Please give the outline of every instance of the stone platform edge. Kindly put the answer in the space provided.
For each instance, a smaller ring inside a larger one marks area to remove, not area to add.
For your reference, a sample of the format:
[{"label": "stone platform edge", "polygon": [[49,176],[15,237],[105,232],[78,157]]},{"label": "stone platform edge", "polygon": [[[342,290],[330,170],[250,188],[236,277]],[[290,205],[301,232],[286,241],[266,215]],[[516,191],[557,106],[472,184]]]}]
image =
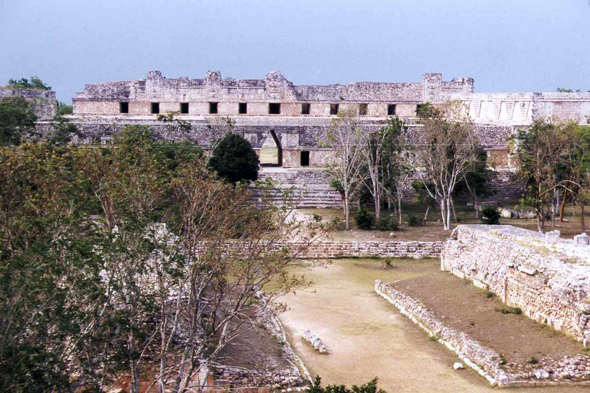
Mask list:
[{"label": "stone platform edge", "polygon": [[[487,347],[472,339],[465,333],[444,325],[422,302],[409,296],[405,293],[392,288],[389,284],[375,280],[375,292],[394,305],[400,312],[450,350],[456,353],[464,363],[486,379],[492,387],[506,388],[513,387],[565,386],[590,386],[590,381],[552,381],[539,379],[534,376],[529,379],[514,379],[515,375],[510,374],[501,368],[501,355],[492,349]],[[536,371],[540,375],[547,374],[547,370],[540,368]],[[590,370],[584,376],[590,379]]]}]

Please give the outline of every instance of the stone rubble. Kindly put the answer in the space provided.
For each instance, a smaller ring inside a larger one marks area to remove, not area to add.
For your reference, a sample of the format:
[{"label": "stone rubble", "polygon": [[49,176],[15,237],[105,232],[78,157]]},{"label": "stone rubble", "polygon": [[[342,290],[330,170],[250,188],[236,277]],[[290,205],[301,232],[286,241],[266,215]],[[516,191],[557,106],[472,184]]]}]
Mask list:
[{"label": "stone rubble", "polygon": [[314,334],[309,330],[305,330],[302,335],[303,339],[309,343],[317,350],[322,354],[327,354],[328,352],[326,347],[322,340]]}]

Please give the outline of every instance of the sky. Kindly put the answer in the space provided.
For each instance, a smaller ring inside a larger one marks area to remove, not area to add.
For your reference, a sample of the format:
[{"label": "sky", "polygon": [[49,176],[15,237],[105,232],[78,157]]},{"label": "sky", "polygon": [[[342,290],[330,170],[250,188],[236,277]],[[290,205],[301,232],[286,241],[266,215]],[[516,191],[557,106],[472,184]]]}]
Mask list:
[{"label": "sky", "polygon": [[558,86],[590,91],[590,0],[242,0],[0,0],[0,86],[12,78],[38,76],[55,90],[60,101],[70,104],[72,97],[88,83],[143,79],[149,70],[159,70],[167,77],[203,78],[208,70],[220,70],[223,77],[262,79],[269,71],[278,70],[295,84],[327,84],[363,81],[398,82],[419,82],[425,72],[442,72],[444,81],[456,77],[474,77],[476,92],[505,92],[554,91]]}]

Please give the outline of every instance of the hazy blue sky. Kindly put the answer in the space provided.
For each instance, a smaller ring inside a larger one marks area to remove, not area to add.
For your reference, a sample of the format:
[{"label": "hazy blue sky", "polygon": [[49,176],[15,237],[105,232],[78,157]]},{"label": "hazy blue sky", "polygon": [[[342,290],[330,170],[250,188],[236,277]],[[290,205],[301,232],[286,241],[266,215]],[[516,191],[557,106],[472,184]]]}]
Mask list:
[{"label": "hazy blue sky", "polygon": [[279,70],[295,84],[324,84],[360,81],[408,82],[419,81],[425,72],[442,72],[445,80],[466,76],[475,78],[475,91],[553,91],[560,86],[590,90],[590,0],[235,0],[0,0],[0,85],[12,78],[39,76],[56,90],[60,100],[67,102],[87,83],[145,78],[148,70],[161,70],[166,77],[203,78],[207,70],[220,70],[223,77],[246,78],[263,78],[270,70]]}]

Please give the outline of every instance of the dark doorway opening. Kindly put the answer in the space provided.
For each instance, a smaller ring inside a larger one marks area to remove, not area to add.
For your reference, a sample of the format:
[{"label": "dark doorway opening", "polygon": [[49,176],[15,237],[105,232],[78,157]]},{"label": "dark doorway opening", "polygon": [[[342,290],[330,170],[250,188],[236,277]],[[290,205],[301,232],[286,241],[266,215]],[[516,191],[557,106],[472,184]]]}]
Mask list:
[{"label": "dark doorway opening", "polygon": [[279,103],[269,103],[269,114],[280,114],[281,110],[281,104]]},{"label": "dark doorway opening", "polygon": [[159,103],[156,103],[152,102],[151,105],[151,113],[154,114],[159,114],[160,112],[160,108]]},{"label": "dark doorway opening", "polygon": [[388,106],[388,116],[395,116],[396,114],[396,106],[395,104],[391,104],[389,105]]},{"label": "dark doorway opening", "polygon": [[239,114],[247,114],[247,103],[239,103]]},{"label": "dark doorway opening", "polygon": [[300,162],[301,166],[309,166],[310,158],[310,152],[308,151],[301,151],[301,157]]},{"label": "dark doorway opening", "polygon": [[189,112],[189,103],[181,103],[180,106],[180,113],[183,114],[188,114]]},{"label": "dark doorway opening", "polygon": [[331,104],[330,107],[330,115],[338,115],[339,109],[339,104]]},{"label": "dark doorway opening", "polygon": [[127,102],[120,102],[120,113],[129,113],[129,103]]},{"label": "dark doorway opening", "polygon": [[359,115],[362,116],[366,116],[368,112],[368,104],[364,103],[365,104],[359,104]]},{"label": "dark doorway opening", "polygon": [[218,103],[216,102],[210,102],[209,105],[209,113],[212,114],[217,114],[218,112]]},{"label": "dark doorway opening", "polygon": [[310,113],[310,108],[311,104],[309,103],[306,103],[302,104],[302,109],[301,113],[304,115],[309,115]]}]

